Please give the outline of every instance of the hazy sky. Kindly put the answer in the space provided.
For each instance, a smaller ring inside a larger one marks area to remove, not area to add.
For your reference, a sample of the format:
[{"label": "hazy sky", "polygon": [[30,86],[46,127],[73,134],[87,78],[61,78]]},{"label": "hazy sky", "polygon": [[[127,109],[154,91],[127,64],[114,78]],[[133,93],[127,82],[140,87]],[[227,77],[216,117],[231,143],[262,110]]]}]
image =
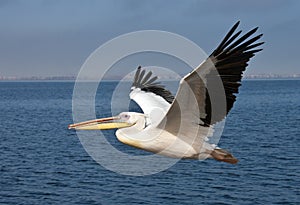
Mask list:
[{"label": "hazy sky", "polygon": [[251,74],[269,73],[284,74],[300,73],[299,66],[300,12],[300,0],[254,0],[250,1],[230,0],[189,0],[185,1],[177,0],[144,1],[136,0],[109,0],[105,1],[85,0],[0,0],[0,76],[45,76],[76,75],[84,61],[94,50],[107,41],[124,33],[140,30],[151,29],[174,32],[184,36],[195,42],[208,53],[214,49],[228,30],[237,20],[241,20],[241,28],[246,30],[259,26],[259,32],[264,33],[263,42],[265,40],[264,51],[256,56],[250,64],[251,68],[247,72]]}]

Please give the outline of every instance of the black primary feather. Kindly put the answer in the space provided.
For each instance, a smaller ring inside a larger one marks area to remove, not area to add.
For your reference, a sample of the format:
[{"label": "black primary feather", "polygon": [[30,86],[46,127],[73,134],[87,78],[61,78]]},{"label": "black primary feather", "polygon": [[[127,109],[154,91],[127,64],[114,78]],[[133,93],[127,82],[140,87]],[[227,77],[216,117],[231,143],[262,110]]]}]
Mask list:
[{"label": "black primary feather", "polygon": [[169,90],[165,89],[165,87],[158,82],[154,82],[159,78],[156,76],[152,77],[152,72],[150,71],[147,73],[145,73],[145,70],[142,70],[140,65],[137,69],[132,86],[132,89],[136,88],[140,88],[142,91],[146,92],[150,92],[160,96],[165,99],[168,103],[172,103],[174,99],[174,97],[170,91]]},{"label": "black primary feather", "polygon": [[[256,42],[261,38],[263,34],[255,35],[257,36],[252,37],[255,33],[257,31],[258,27],[251,30],[238,39],[238,35],[242,32],[240,31],[234,34],[240,22],[237,22],[230,30],[224,38],[218,47],[212,53],[209,58],[214,64],[222,81],[225,90],[227,107],[226,114],[231,110],[236,99],[236,95],[241,84],[242,75],[248,65],[248,61],[258,52],[262,50],[261,48],[255,49],[265,43],[263,42]],[[206,89],[206,104],[205,108],[206,116],[205,118],[201,118],[205,125],[210,125],[222,120],[225,116],[218,116],[213,119],[211,117],[211,104],[208,92]]]}]

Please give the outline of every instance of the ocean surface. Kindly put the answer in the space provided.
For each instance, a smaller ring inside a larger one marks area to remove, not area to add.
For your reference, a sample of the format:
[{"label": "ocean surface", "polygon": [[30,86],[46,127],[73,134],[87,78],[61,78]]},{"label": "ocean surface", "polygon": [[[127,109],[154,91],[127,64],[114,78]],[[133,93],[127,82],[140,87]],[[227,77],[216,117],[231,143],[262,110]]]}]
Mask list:
[{"label": "ocean surface", "polygon": [[[73,123],[72,114],[72,95],[74,83],[70,82],[0,82],[0,135],[1,139],[0,148],[0,204],[165,204],[294,204],[300,204],[300,143],[300,80],[248,80],[243,82],[236,104],[229,114],[219,146],[229,150],[240,160],[236,166],[211,160],[200,161],[182,160],[170,168],[157,174],[139,177],[122,175],[105,169],[91,158],[80,143],[75,131],[67,129],[68,124]],[[112,92],[116,86],[116,82],[106,82],[101,85],[96,100],[97,116],[110,114],[109,106]],[[122,144],[113,137],[114,131],[109,131],[106,136],[114,147],[125,152],[135,152],[139,154],[143,152]],[[138,110],[134,103],[130,109]],[[177,90],[174,86],[170,90]]]}]

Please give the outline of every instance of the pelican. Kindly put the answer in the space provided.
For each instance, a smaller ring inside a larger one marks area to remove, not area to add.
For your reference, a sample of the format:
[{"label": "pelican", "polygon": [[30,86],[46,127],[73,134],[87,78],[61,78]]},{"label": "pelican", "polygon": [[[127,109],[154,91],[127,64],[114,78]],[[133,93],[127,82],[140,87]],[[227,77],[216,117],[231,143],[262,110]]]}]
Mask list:
[{"label": "pelican", "polygon": [[[117,129],[116,134],[117,139],[123,143],[146,151],[162,155],[168,157],[184,159],[194,159],[203,160],[209,158],[232,164],[236,164],[239,161],[228,151],[219,147],[208,141],[214,132],[215,125],[225,119],[228,113],[236,100],[236,95],[241,84],[242,75],[246,68],[250,59],[258,52],[262,50],[260,47],[264,42],[257,42],[263,34],[256,35],[257,27],[253,29],[240,37],[241,31],[236,32],[239,22],[237,22],[229,31],[216,49],[212,52],[210,56],[205,60],[196,68],[181,79],[178,90],[175,97],[162,85],[157,81],[158,77],[152,75],[151,71],[147,72],[139,66],[136,71],[130,93],[130,99],[136,102],[141,108],[144,113],[128,112],[123,112],[116,116],[92,120],[69,125],[69,129],[84,130],[94,130]],[[213,101],[210,97],[214,95],[224,95],[225,103],[225,112],[221,108],[219,113],[213,113]],[[218,78],[222,86],[220,90],[214,90],[210,91],[207,86]]]}]

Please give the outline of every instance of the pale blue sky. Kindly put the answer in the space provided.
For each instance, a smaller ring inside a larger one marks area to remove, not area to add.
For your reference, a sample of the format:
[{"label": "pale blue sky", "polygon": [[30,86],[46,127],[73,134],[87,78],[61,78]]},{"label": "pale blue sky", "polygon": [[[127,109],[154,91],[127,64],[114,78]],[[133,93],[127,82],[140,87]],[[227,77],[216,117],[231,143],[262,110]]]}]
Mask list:
[{"label": "pale blue sky", "polygon": [[251,68],[247,72],[251,74],[271,73],[280,74],[289,74],[300,73],[298,65],[299,60],[300,16],[300,1],[294,0],[254,0],[250,1],[230,0],[225,1],[219,0],[189,0],[185,1],[177,0],[146,1],[134,0],[109,0],[105,1],[87,0],[0,0],[0,76],[45,76],[76,75],[85,59],[98,47],[105,42],[124,33],[140,30],[153,29],[174,32],[184,36],[195,42],[209,54],[218,44],[228,30],[237,20],[241,20],[241,28],[246,30],[257,26],[261,27],[258,31],[264,33],[263,42],[265,40],[264,51],[256,56],[250,64]]}]

